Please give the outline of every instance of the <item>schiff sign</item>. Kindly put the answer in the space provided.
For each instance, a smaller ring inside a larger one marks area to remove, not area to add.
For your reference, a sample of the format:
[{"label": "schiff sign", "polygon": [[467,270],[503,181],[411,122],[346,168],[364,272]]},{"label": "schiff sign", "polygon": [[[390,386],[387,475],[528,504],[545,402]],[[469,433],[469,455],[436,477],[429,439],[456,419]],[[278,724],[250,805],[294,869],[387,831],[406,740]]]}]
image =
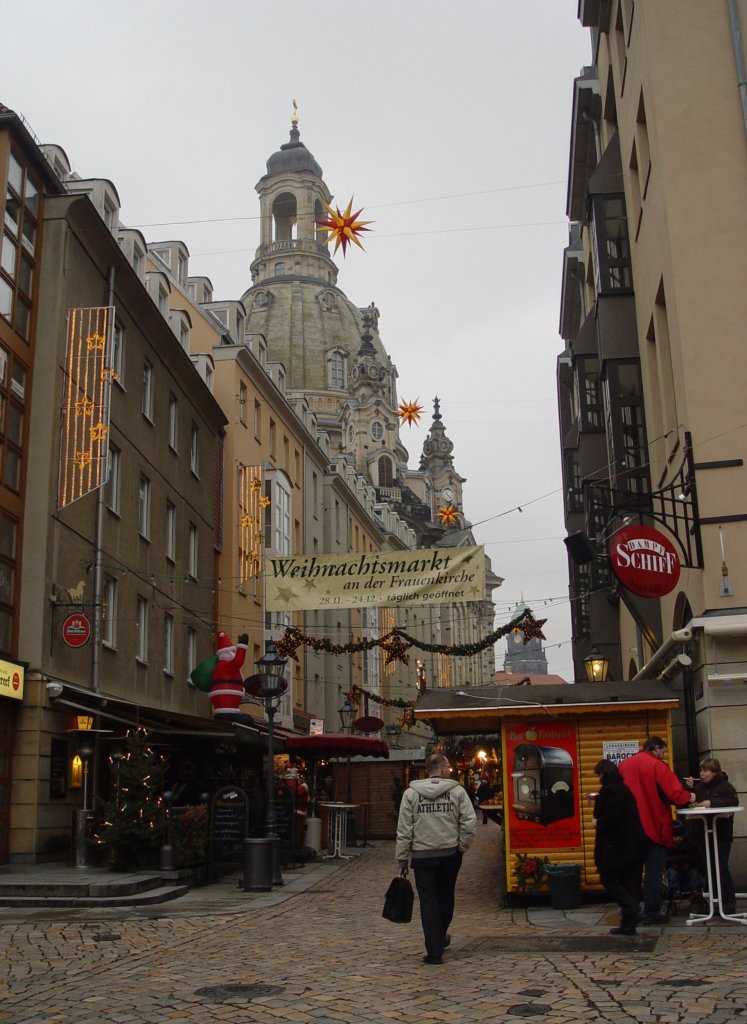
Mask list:
[{"label": "schiff sign", "polygon": [[359,554],[274,557],[266,561],[266,608],[273,611],[315,610],[329,608],[365,608],[400,605],[417,605],[482,600],[485,593],[485,560],[482,546]]},{"label": "schiff sign", "polygon": [[624,587],[633,593],[646,598],[656,598],[666,595],[676,588],[680,574],[680,564],[675,548],[665,536],[654,528],[642,525],[629,525],[616,532],[611,539],[609,553],[612,570]]},{"label": "schiff sign", "polygon": [[0,695],[15,700],[22,700],[24,695],[24,667],[4,660],[0,660]]}]

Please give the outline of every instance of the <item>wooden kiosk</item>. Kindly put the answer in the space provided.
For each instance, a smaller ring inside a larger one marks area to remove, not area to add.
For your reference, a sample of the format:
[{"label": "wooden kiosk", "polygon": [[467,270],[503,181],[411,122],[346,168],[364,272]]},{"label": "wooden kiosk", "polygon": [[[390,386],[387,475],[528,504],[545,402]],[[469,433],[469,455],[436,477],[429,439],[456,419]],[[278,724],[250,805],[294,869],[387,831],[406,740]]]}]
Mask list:
[{"label": "wooden kiosk", "polygon": [[527,895],[550,890],[545,864],[579,864],[582,891],[602,890],[594,862],[593,798],[599,787],[593,766],[605,757],[617,763],[640,750],[647,736],[658,735],[670,742],[670,713],[680,702],[660,680],[517,687],[513,686],[488,686],[459,691],[445,688],[429,690],[417,700],[415,718],[428,721],[438,736],[501,735],[504,837],[507,893]]}]

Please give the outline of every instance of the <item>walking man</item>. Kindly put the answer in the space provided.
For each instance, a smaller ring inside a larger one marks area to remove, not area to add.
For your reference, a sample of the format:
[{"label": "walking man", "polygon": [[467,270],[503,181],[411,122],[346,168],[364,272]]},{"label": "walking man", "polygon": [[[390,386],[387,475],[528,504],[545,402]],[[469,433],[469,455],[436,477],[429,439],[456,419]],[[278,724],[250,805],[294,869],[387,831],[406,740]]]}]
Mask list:
[{"label": "walking man", "polygon": [[647,839],[647,848],[644,861],[645,877],[643,888],[643,925],[663,924],[665,920],[661,914],[662,881],[669,848],[674,847],[673,824],[671,805],[684,806],[695,801],[695,794],[688,791],[664,762],[667,751],[666,741],[653,735],[645,741],[642,751],[622,761],[619,768],[624,783],[632,792],[635,799],[642,827]]},{"label": "walking man", "polygon": [[396,854],[402,876],[406,878],[410,859],[414,871],[426,948],[425,964],[442,964],[443,949],[451,943],[448,931],[453,915],[455,886],[463,854],[474,838],[476,822],[475,810],[465,789],[456,781],[450,778],[451,769],[448,759],[437,752],[426,760],[428,778],[413,781],[402,796],[397,829]]}]

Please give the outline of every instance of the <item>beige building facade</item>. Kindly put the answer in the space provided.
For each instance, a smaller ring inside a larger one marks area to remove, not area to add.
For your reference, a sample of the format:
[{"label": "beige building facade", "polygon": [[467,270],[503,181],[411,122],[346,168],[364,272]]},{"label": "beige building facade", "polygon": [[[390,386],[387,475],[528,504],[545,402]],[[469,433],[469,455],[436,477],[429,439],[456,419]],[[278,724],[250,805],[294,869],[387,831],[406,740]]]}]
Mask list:
[{"label": "beige building facade", "polygon": [[[747,594],[742,576],[747,559],[747,474],[740,384],[747,370],[744,341],[747,297],[742,281],[747,260],[747,204],[743,201],[747,162],[747,102],[743,43],[747,12],[745,0],[708,4],[687,0],[580,2],[579,18],[590,31],[593,61],[574,82],[568,193],[570,242],[564,256],[561,333],[566,345],[557,365],[576,678],[583,678],[583,661],[595,646],[610,660],[610,679],[664,678],[681,699],[675,735],[677,770],[690,775],[703,755],[718,756],[741,794],[747,793]],[[681,570],[676,587],[659,599],[635,596],[612,575],[607,555],[610,537],[627,522],[658,528],[676,548]],[[738,821],[738,860],[745,873],[747,824]]]}]

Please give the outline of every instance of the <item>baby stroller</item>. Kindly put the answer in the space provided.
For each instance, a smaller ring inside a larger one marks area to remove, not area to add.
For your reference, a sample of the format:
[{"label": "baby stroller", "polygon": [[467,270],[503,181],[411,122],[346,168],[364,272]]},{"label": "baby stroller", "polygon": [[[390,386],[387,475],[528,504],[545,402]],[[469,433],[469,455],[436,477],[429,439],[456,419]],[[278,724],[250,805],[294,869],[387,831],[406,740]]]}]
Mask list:
[{"label": "baby stroller", "polygon": [[700,846],[691,839],[681,821],[676,821],[674,827],[674,845],[668,856],[663,881],[661,915],[667,919],[678,912],[678,905],[686,901],[689,905],[689,912],[701,912],[705,904],[703,893],[706,883],[703,871]]}]

